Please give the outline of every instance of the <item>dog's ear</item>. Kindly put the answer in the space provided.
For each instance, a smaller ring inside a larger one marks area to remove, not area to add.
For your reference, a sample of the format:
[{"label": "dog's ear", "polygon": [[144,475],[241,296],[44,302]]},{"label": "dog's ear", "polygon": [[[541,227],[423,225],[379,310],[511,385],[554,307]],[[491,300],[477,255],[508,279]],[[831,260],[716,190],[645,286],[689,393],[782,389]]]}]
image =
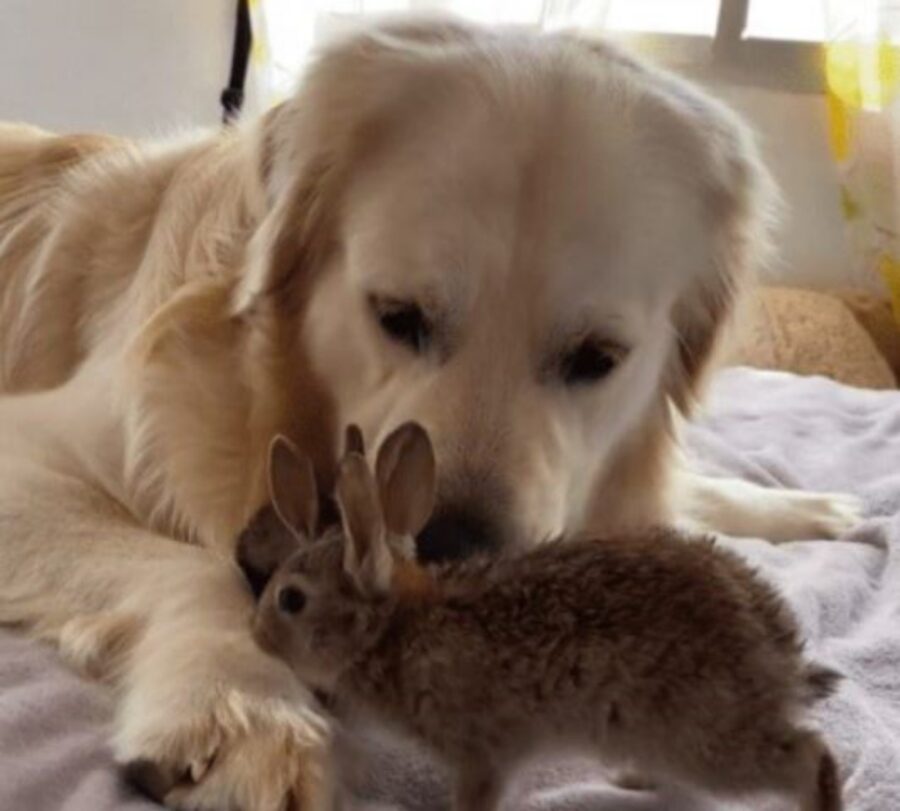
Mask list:
[{"label": "dog's ear", "polygon": [[729,109],[672,79],[672,84],[663,115],[670,120],[669,132],[679,132],[669,141],[669,148],[678,150],[675,159],[692,168],[691,191],[699,196],[701,213],[707,220],[710,237],[708,254],[700,260],[704,265],[673,305],[670,318],[678,343],[666,373],[666,385],[668,396],[681,413],[689,415],[702,389],[706,373],[713,365],[717,352],[733,321],[744,290],[754,283],[758,273],[772,256],[772,233],[781,205],[776,186],[762,163],[750,131]]},{"label": "dog's ear", "polygon": [[350,453],[342,459],[339,468],[335,495],[340,510],[344,537],[344,551],[343,562],[344,570],[362,593],[368,595],[386,594],[390,588],[394,564],[388,543],[384,519],[375,480],[365,459],[359,453]]},{"label": "dog's ear", "polygon": [[417,423],[409,422],[396,429],[384,440],[378,454],[376,465],[376,476],[387,529],[396,535],[415,537],[425,525],[432,513],[435,498],[436,476],[435,458],[431,442],[425,430]]},{"label": "dog's ear", "polygon": [[290,440],[281,435],[275,437],[270,446],[268,471],[270,495],[274,509],[285,526],[289,528],[298,540],[311,540],[315,538],[318,518],[318,493],[312,461],[299,451]]},{"label": "dog's ear", "polygon": [[710,101],[693,125],[697,132],[696,148],[700,153],[696,182],[703,197],[702,210],[708,221],[711,234],[711,245],[706,271],[699,273],[674,304],[670,318],[678,342],[666,373],[666,386],[670,399],[682,414],[690,414],[702,390],[707,371],[714,366],[717,353],[738,313],[742,292],[754,283],[758,272],[765,266],[772,253],[771,231],[781,204],[775,186],[759,159],[752,139],[744,126],[724,108]]},{"label": "dog's ear", "polygon": [[684,193],[697,200],[709,234],[709,247],[700,253],[693,282],[686,287],[671,308],[670,319],[677,343],[665,371],[664,387],[667,397],[684,415],[691,412],[719,344],[735,312],[741,290],[753,282],[756,274],[772,256],[772,229],[782,206],[774,182],[762,163],[750,130],[725,106],[675,76],[654,70],[608,42],[562,35],[578,46],[589,58],[620,74],[624,85],[635,79],[642,88],[631,114],[659,154],[667,156],[683,183]]}]

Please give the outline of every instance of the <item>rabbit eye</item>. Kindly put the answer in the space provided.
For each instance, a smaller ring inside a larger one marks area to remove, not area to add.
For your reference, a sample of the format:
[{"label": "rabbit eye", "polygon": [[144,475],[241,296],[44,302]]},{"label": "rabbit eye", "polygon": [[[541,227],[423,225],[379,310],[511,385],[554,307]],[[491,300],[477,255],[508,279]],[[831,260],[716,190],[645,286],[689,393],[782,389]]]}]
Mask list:
[{"label": "rabbit eye", "polygon": [[293,586],[285,586],[278,591],[277,598],[278,608],[285,613],[294,615],[300,613],[303,609],[306,603],[306,595],[300,590]]},{"label": "rabbit eye", "polygon": [[432,333],[432,327],[421,308],[413,302],[404,302],[372,296],[370,302],[375,317],[382,331],[395,342],[403,344],[419,354],[427,349]]}]

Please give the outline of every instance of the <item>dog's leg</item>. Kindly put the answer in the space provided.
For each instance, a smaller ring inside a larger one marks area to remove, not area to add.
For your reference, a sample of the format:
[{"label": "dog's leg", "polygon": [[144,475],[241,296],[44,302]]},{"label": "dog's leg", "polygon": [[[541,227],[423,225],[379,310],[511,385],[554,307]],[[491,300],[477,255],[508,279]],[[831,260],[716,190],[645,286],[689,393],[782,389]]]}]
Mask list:
[{"label": "dog's leg", "polygon": [[119,760],[135,764],[130,773],[147,778],[146,788],[174,807],[197,809],[241,808],[267,811],[318,808],[326,732],[308,696],[283,664],[261,653],[248,630],[253,601],[235,566],[203,549],[167,539],[139,527],[115,503],[74,475],[62,457],[50,464],[48,447],[30,442],[15,452],[9,432],[0,431],[0,619],[58,643],[64,654],[93,661],[111,646],[115,651],[119,701],[114,742]]},{"label": "dog's leg", "polygon": [[323,750],[328,738],[325,722],[315,713],[313,700],[282,663],[260,653],[249,633],[249,599],[236,571],[218,562],[206,560],[192,564],[179,563],[168,575],[161,571],[158,576],[173,589],[152,616],[137,644],[124,677],[125,692],[120,705],[114,742],[118,758],[125,763],[150,761],[174,779],[166,786],[165,802],[178,808],[306,809],[315,808],[327,788]]},{"label": "dog's leg", "polygon": [[763,538],[775,542],[798,540],[839,538],[861,519],[862,505],[857,498],[845,494],[804,492],[795,490],[768,488],[733,478],[708,477],[686,470],[679,470],[674,505],[676,522],[693,529],[716,532],[734,536]]}]

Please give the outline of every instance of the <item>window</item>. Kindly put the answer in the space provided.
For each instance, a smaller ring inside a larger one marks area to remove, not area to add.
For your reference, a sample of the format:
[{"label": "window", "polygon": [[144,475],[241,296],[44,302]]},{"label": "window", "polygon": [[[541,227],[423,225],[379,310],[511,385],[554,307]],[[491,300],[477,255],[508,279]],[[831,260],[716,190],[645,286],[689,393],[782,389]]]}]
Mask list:
[{"label": "window", "polygon": [[[745,3],[732,0],[609,0],[605,23],[610,30],[713,36],[716,32],[721,5],[742,7]],[[812,42],[824,41],[826,34],[825,5],[836,6],[835,0],[748,0],[744,38]]]},{"label": "window", "polygon": [[612,30],[713,36],[715,32],[719,8],[719,0],[611,0],[606,17],[606,27]]},{"label": "window", "polygon": [[828,0],[751,0],[749,4],[747,22],[744,34],[745,38],[820,42],[826,39],[826,25],[825,4]]},{"label": "window", "polygon": [[289,92],[314,47],[370,15],[402,11],[447,11],[479,22],[515,24],[546,28],[577,28],[588,33],[603,33],[678,69],[701,76],[804,92],[820,92],[823,84],[819,43],[842,29],[844,17],[858,22],[858,0],[302,0],[262,0],[254,25],[262,26],[267,53],[265,85],[268,92],[280,97]]},{"label": "window", "polygon": [[833,28],[829,26],[836,17],[834,10],[842,4],[854,4],[860,0],[667,0],[610,0],[607,31],[630,46],[676,69],[700,79],[752,85],[796,92],[821,92],[823,88],[821,45]]}]

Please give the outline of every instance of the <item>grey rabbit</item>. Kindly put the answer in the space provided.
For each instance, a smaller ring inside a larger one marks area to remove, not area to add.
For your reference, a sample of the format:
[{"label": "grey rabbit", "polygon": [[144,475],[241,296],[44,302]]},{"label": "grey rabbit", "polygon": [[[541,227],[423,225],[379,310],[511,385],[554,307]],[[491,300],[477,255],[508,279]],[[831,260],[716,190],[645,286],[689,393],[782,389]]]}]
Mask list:
[{"label": "grey rabbit", "polygon": [[[627,537],[556,541],[517,554],[507,553],[425,569],[414,562],[410,541],[428,520],[434,502],[435,458],[426,431],[408,422],[383,441],[372,473],[356,436],[340,463],[335,490],[341,524],[317,534],[318,496],[311,466],[284,437],[275,438],[270,453],[270,487],[274,509],[293,539],[293,551],[274,569],[260,599],[254,622],[255,635],[262,648],[286,661],[302,681],[423,741],[455,770],[456,811],[487,811],[496,807],[506,773],[534,750],[555,747],[593,752],[607,765],[638,765],[643,775],[695,786],[725,797],[777,792],[793,799],[803,811],[838,811],[843,805],[835,760],[820,735],[803,718],[810,705],[830,692],[838,674],[804,660],[796,623],[779,596],[737,557],[708,540],[663,529]],[[242,543],[244,559],[253,560],[255,538],[249,534]]]}]

